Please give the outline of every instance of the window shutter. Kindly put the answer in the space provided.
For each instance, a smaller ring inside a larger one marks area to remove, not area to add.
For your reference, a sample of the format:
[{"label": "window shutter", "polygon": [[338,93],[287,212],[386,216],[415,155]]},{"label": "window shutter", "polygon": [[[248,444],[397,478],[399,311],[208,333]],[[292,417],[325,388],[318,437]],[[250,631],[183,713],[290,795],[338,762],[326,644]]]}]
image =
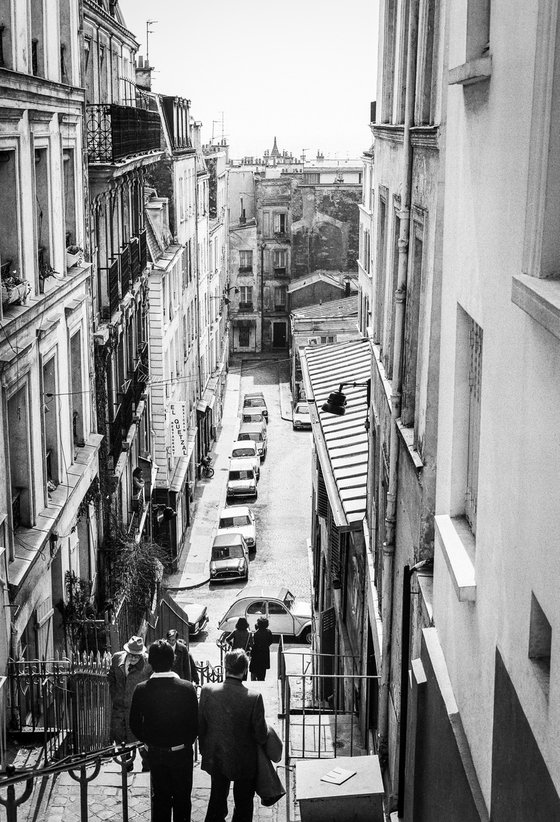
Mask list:
[{"label": "window shutter", "polygon": [[328,499],[323,476],[320,467],[318,473],[317,498],[317,513],[319,517],[326,519],[328,514]]},{"label": "window shutter", "polygon": [[329,507],[329,549],[331,577],[334,581],[335,578],[340,580],[340,555],[341,547],[340,532],[338,528],[334,523],[332,517],[332,513]]}]

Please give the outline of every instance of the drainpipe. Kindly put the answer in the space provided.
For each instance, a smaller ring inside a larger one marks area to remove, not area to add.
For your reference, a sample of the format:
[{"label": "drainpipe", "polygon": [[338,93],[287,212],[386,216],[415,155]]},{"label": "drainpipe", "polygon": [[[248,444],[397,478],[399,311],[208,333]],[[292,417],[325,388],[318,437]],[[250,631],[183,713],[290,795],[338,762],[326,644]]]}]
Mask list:
[{"label": "drainpipe", "polygon": [[391,665],[391,648],[395,538],[399,442],[397,421],[400,417],[402,380],[401,374],[409,249],[410,207],[412,180],[412,151],[410,130],[414,122],[418,22],[419,10],[419,0],[411,0],[410,7],[406,80],[405,114],[403,133],[403,171],[398,250],[399,254],[395,314],[391,406],[391,419],[389,465],[389,484],[386,503],[386,541],[383,546],[382,589],[382,619],[383,633],[379,717],[379,751],[386,756],[388,752],[389,696]]}]

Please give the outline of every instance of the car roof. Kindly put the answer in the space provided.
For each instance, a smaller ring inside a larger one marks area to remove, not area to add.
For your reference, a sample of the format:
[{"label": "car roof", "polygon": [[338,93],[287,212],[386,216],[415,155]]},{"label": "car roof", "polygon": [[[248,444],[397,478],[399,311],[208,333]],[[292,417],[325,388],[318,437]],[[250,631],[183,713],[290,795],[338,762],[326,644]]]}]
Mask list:
[{"label": "car roof", "polygon": [[244,394],[244,399],[247,398],[259,398],[264,400],[264,396],[263,392],[249,392]]},{"label": "car roof", "polygon": [[246,447],[253,448],[256,452],[256,444],[251,440],[237,440],[233,442],[231,449],[232,451],[237,448],[248,448]]},{"label": "car roof", "polygon": [[293,596],[289,590],[285,587],[269,586],[252,586],[250,587],[245,587],[237,596],[235,601],[239,601],[245,598],[274,598],[284,600],[287,594]]},{"label": "car roof", "polygon": [[243,543],[244,539],[240,533],[235,532],[233,533],[219,533],[214,537],[212,545],[215,546],[225,546],[235,544],[239,544]]},{"label": "car roof", "polygon": [[260,422],[254,423],[242,423],[239,430],[240,433],[251,433],[260,432],[266,430],[264,420],[261,424]]},{"label": "car roof", "polygon": [[230,460],[230,470],[245,470],[254,469],[254,460],[250,458],[244,457],[231,457]]},{"label": "car roof", "polygon": [[247,515],[251,512],[248,506],[232,506],[222,509],[220,514],[219,519],[226,516]]}]

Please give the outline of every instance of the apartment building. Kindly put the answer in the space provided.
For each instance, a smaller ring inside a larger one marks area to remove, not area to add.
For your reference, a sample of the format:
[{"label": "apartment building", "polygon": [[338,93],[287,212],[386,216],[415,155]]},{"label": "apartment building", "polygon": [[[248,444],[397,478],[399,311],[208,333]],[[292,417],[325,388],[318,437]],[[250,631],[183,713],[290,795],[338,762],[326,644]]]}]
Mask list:
[{"label": "apartment building", "polygon": [[5,673],[7,655],[34,659],[67,650],[60,607],[66,599],[69,575],[86,578],[94,591],[98,584],[96,554],[100,537],[95,510],[99,500],[99,460],[101,436],[97,435],[90,330],[93,294],[90,263],[85,262],[89,238],[84,231],[86,189],[82,161],[84,141],[83,92],[80,71],[79,0],[53,4],[38,0],[27,3],[5,0],[0,6],[0,191],[1,336],[0,473],[1,568],[0,668]]},{"label": "apartment building", "polygon": [[100,558],[100,570],[106,587],[102,594],[111,601],[113,597],[112,562],[121,540],[139,540],[151,532],[149,504],[157,470],[153,455],[150,397],[147,387],[149,378],[148,319],[148,249],[144,212],[146,176],[162,156],[160,115],[148,93],[136,85],[135,62],[138,43],[126,26],[117,2],[83,0],[83,44],[85,77],[89,195],[89,244],[92,267],[92,314],[95,348],[95,371],[98,432],[102,434],[101,455],[102,529],[105,548]]}]

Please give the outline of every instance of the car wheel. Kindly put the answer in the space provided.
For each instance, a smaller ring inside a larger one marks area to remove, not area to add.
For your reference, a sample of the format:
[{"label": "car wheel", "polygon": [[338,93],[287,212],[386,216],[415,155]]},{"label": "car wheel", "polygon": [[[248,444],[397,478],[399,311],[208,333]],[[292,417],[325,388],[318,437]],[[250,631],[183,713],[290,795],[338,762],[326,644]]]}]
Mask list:
[{"label": "car wheel", "polygon": [[312,641],[312,632],[311,627],[307,627],[302,633],[301,636],[302,640],[306,643],[310,645],[311,645]]}]

